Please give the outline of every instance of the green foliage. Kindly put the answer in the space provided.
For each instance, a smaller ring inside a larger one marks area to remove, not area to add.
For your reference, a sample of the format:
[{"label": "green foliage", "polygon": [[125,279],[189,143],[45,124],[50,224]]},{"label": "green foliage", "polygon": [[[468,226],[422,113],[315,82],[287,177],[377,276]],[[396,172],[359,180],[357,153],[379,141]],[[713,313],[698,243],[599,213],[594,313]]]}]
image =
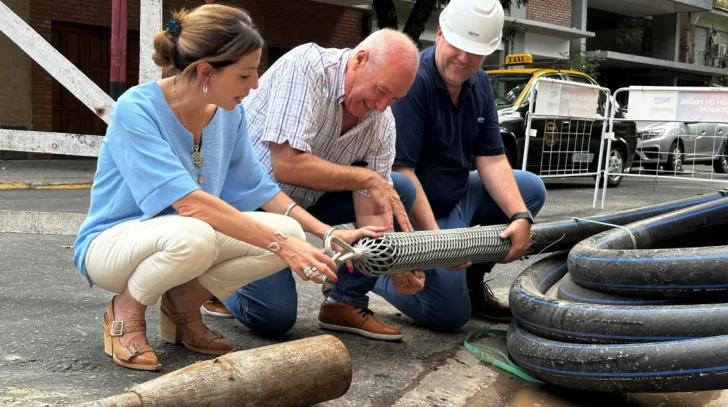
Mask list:
[{"label": "green foliage", "polygon": [[509,54],[513,52],[514,40],[518,35],[526,31],[525,26],[516,20],[511,23],[505,23],[502,32],[502,40],[506,45],[509,49],[507,51]]},{"label": "green foliage", "polygon": [[560,64],[562,69],[572,70],[582,72],[596,79],[599,76],[598,69],[600,65],[598,59],[589,56],[582,52],[571,51],[568,56],[563,54],[561,55],[567,59]]}]

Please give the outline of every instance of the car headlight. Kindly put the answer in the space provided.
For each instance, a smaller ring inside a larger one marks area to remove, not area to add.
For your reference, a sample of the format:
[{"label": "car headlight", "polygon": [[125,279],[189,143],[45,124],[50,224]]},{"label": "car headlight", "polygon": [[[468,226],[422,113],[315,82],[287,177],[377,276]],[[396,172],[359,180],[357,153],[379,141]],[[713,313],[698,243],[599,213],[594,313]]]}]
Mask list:
[{"label": "car headlight", "polygon": [[653,130],[646,130],[638,134],[642,137],[641,138],[645,140],[660,137],[664,134],[665,130],[663,129],[657,129]]}]

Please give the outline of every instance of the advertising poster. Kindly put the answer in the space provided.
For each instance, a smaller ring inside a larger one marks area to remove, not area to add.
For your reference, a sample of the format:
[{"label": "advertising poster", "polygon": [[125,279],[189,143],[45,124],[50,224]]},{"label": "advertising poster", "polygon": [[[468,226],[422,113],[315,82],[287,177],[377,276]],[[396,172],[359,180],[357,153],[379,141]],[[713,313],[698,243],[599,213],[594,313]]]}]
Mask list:
[{"label": "advertising poster", "polygon": [[596,118],[599,93],[598,89],[589,88],[571,85],[567,83],[540,82],[538,88],[538,93],[536,99],[535,114],[547,116],[554,116],[587,118],[589,119]]},{"label": "advertising poster", "polygon": [[676,120],[681,121],[709,121],[722,122],[728,120],[728,92],[694,91],[679,91],[679,102],[677,108]]},{"label": "advertising poster", "polygon": [[675,119],[677,113],[678,91],[667,90],[653,91],[631,90],[628,95],[629,96],[627,117],[632,120],[661,121],[670,121]]},{"label": "advertising poster", "polygon": [[677,90],[644,90],[636,89],[629,92],[628,112],[627,117],[632,120],[656,121],[675,121],[692,122],[696,121],[713,122],[724,122],[728,116],[728,92],[706,91],[681,91]]}]

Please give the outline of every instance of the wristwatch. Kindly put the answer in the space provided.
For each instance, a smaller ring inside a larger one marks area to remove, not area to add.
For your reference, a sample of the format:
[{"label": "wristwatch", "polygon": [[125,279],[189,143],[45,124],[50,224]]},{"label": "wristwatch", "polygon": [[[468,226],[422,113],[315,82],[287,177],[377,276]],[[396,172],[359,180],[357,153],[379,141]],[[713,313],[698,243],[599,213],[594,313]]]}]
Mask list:
[{"label": "wristwatch", "polygon": [[512,222],[519,219],[527,219],[529,223],[533,225],[534,224],[534,220],[529,210],[524,212],[519,212],[515,214],[510,218],[510,222]]}]

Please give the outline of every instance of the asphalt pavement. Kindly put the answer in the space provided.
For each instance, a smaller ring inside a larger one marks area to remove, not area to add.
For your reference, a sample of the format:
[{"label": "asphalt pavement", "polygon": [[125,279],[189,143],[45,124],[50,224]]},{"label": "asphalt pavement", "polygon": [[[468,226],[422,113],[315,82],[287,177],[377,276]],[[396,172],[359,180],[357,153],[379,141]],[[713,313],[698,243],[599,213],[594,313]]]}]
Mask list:
[{"label": "asphalt pavement", "polygon": [[[74,235],[34,233],[0,233],[0,257],[3,261],[0,278],[0,406],[58,406],[94,400],[123,392],[130,387],[211,357],[188,352],[183,347],[169,345],[159,340],[159,308],[152,305],[147,311],[148,335],[164,366],[160,373],[134,371],[114,365],[103,351],[102,316],[111,295],[98,288],[90,288],[71,262]],[[351,356],[354,374],[350,389],[342,398],[320,404],[324,406],[499,406],[612,405],[669,406],[678,396],[607,396],[545,388],[536,390],[496,367],[482,362],[462,346],[469,331],[480,328],[506,329],[506,325],[473,319],[458,332],[446,334],[432,332],[414,323],[376,295],[371,294],[371,307],[379,318],[403,329],[404,339],[398,343],[375,341],[344,333],[332,333],[346,345]],[[619,188],[608,190],[605,210],[592,208],[594,188],[593,179],[547,180],[548,199],[536,221],[549,221],[630,208],[694,196],[725,188],[728,184],[681,183],[627,178]],[[77,214],[71,223],[83,218],[89,202],[87,189],[46,190],[30,188],[0,190],[0,210],[8,219],[21,211],[59,212]],[[316,317],[322,298],[319,285],[297,280],[299,318],[284,341],[328,333],[317,326]],[[205,322],[212,328],[223,332],[239,351],[277,343],[253,335],[236,320],[205,317]],[[496,295],[504,302],[513,279],[537,257],[497,266],[489,276]],[[679,406],[728,406],[728,396],[719,391],[681,396]],[[78,184],[90,174],[87,166],[80,176],[64,178],[65,185]],[[480,340],[496,348],[504,349],[503,339]]]}]

